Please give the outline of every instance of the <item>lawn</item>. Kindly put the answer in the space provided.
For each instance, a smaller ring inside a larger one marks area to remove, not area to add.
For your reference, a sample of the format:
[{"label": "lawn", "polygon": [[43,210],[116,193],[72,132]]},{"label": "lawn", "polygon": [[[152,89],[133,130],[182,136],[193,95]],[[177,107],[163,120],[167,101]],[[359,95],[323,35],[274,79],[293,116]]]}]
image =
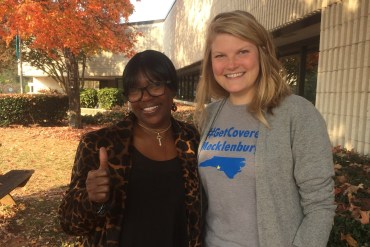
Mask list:
[{"label": "lawn", "polygon": [[75,152],[77,147],[78,141],[82,133],[93,129],[91,126],[82,130],[74,130],[67,127],[28,127],[14,126],[9,128],[0,128],[0,172],[4,173],[13,169],[32,169],[35,171],[26,186],[18,188],[11,193],[17,205],[13,207],[0,206],[0,246],[16,247],[23,246],[71,246],[75,239],[64,234],[59,226],[56,218],[58,205],[69,181]]}]

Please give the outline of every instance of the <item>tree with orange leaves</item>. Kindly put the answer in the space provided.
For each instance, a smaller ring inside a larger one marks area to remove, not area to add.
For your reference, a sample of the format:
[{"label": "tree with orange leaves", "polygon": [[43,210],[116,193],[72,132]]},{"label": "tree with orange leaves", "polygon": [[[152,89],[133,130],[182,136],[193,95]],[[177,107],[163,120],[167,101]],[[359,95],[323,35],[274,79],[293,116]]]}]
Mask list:
[{"label": "tree with orange leaves", "polygon": [[[79,74],[79,64],[87,58],[95,55],[102,51],[109,51],[115,53],[122,53],[128,56],[134,55],[134,44],[136,40],[137,32],[127,24],[128,17],[133,11],[133,6],[129,0],[43,0],[0,0],[0,38],[4,40],[9,44],[17,35],[23,40],[28,52],[38,56],[29,56],[30,59],[35,58],[34,65],[39,64],[44,71],[49,74],[61,84],[69,97],[69,108],[70,126],[74,128],[81,128],[80,105],[79,93],[81,76]],[[57,73],[47,66],[47,62],[58,67]],[[44,67],[40,60],[44,62]]]}]

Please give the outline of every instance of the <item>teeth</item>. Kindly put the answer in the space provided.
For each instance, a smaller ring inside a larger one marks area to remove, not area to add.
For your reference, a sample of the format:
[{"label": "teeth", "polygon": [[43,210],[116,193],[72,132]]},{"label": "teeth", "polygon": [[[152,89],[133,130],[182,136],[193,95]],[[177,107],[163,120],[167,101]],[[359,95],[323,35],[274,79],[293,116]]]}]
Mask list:
[{"label": "teeth", "polygon": [[245,73],[241,72],[240,73],[236,73],[230,74],[225,75],[225,77],[229,78],[233,78],[241,76]]},{"label": "teeth", "polygon": [[158,108],[158,106],[153,106],[151,107],[147,107],[142,110],[146,111],[152,111]]}]

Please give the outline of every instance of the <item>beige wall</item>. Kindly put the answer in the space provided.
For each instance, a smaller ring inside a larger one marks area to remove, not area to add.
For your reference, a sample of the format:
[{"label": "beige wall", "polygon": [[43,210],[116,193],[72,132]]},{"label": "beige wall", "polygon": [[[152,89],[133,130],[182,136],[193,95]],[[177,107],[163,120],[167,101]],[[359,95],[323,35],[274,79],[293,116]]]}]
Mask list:
[{"label": "beige wall", "polygon": [[[38,70],[30,65],[31,64],[26,63],[22,63],[22,71],[24,76],[35,77],[39,77],[47,76],[43,71],[39,70]],[[20,67],[18,64],[18,76],[20,73]]]},{"label": "beige wall", "polygon": [[[113,54],[109,52],[103,52],[103,53],[87,62],[87,66],[86,73],[86,78],[99,77],[114,77],[121,76],[125,65],[128,61],[128,58],[121,54]],[[134,25],[137,29],[137,30],[143,34],[138,38],[138,42],[136,44],[135,49],[139,52],[146,49],[152,49],[156,50],[163,51],[163,21],[151,22]]]},{"label": "beige wall", "polygon": [[56,90],[60,92],[62,92],[62,88],[50,77],[44,76],[46,77],[34,77],[32,82],[27,85],[33,88],[33,92],[37,93],[38,92],[41,90]]},{"label": "beige wall", "polygon": [[221,12],[235,10],[239,9],[249,11],[270,31],[283,27],[291,23],[317,12],[322,8],[337,1],[338,0],[242,0],[177,0],[174,5],[164,23],[164,29],[165,51],[171,58],[178,69],[201,60],[204,48],[204,44],[206,27],[210,20],[217,14]]},{"label": "beige wall", "polygon": [[331,5],[323,9],[322,13],[320,47],[320,54],[317,91],[317,107],[323,115],[327,122],[330,136],[334,145],[342,145],[349,149],[354,148],[357,152],[370,154],[370,1],[366,0],[358,1],[344,1],[344,3]]},{"label": "beige wall", "polygon": [[203,51],[203,44],[205,37],[205,32],[206,24],[210,18],[211,10],[213,4],[213,0],[196,1],[192,0],[177,0],[166,19],[164,23],[164,27],[165,53],[168,54],[178,69],[191,64],[197,61],[201,60]]}]

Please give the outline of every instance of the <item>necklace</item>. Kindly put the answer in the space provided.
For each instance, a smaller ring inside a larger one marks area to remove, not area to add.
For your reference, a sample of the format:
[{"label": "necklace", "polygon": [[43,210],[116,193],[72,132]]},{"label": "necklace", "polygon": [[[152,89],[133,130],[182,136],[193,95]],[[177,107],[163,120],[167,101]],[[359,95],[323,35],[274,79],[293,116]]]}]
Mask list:
[{"label": "necklace", "polygon": [[162,146],[162,142],[161,141],[163,138],[164,137],[160,135],[166,132],[170,129],[172,124],[170,122],[169,126],[164,129],[155,129],[149,128],[145,126],[139,122],[138,121],[138,125],[145,129],[146,130],[152,133],[155,133],[157,136],[156,137],[158,141],[159,146]]}]

